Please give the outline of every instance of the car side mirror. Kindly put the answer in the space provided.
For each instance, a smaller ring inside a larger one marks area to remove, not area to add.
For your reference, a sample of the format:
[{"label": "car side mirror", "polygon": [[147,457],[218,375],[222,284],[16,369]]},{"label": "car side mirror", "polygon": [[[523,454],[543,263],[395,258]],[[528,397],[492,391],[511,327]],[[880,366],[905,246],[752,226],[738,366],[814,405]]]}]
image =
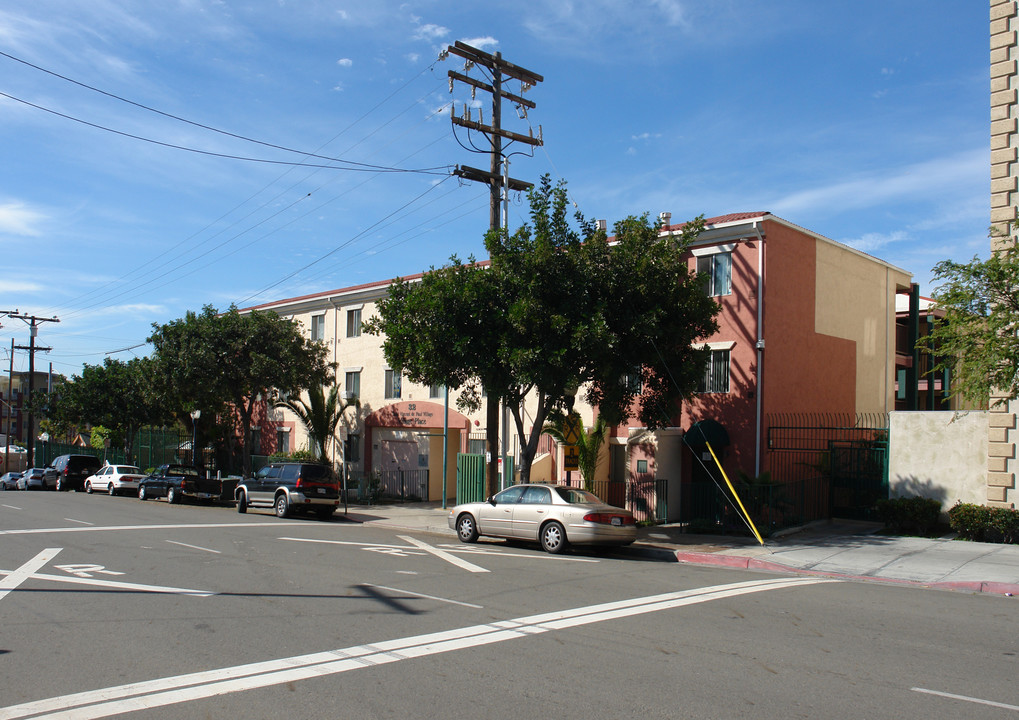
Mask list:
[{"label": "car side mirror", "polygon": [[487,502],[493,506],[496,506],[497,503],[496,503],[494,495],[488,497]]}]

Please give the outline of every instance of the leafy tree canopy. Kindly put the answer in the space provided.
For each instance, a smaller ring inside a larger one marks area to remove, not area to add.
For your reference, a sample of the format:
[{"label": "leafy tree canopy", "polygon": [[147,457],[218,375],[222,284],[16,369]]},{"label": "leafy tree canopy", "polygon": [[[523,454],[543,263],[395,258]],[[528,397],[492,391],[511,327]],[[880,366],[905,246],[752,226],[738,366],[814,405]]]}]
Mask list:
[{"label": "leafy tree canopy", "polygon": [[979,407],[986,405],[992,396],[997,405],[1019,397],[1019,249],[1016,236],[1019,223],[1012,223],[1007,234],[995,238],[1000,248],[984,261],[975,256],[968,264],[945,260],[933,267],[933,280],[940,283],[932,294],[936,305],[945,315],[937,318],[932,332],[920,340],[920,344],[936,355],[936,370],[949,369],[953,377],[952,393]]},{"label": "leafy tree canopy", "polygon": [[[161,399],[182,419],[193,409],[201,409],[203,419],[221,413],[228,406],[235,408],[245,437],[249,437],[253,410],[259,396],[266,398],[273,393],[298,394],[301,390],[324,385],[330,375],[331,367],[326,361],[327,347],[307,338],[299,325],[274,313],[254,311],[242,314],[233,306],[223,314],[207,304],[200,313],[189,312],[182,318],[161,326],[153,324],[154,334],[148,339],[152,344],[156,383]],[[250,473],[250,446],[243,443],[243,472]]]},{"label": "leafy tree canopy", "polygon": [[[378,308],[378,316],[365,325],[368,332],[385,336],[384,351],[388,362],[418,382],[461,388],[460,406],[472,410],[480,405],[480,387],[509,406],[520,438],[527,438],[521,470],[526,480],[543,426],[552,411],[571,410],[577,390],[586,386],[589,400],[614,424],[630,416],[632,407],[643,422],[653,428],[669,424],[678,410],[677,400],[694,388],[707,359],[692,343],[715,332],[717,307],[688,268],[684,253],[704,225],[698,218],[680,233],[663,237],[646,216],[628,218],[615,226],[613,242],[578,213],[571,224],[565,183],[553,186],[547,175],[530,195],[531,222],[510,235],[498,230],[489,232],[485,241],[492,261],[486,266],[453,258],[449,266],[426,273],[419,283],[396,282]],[[523,400],[533,392],[538,405],[524,427]],[[627,376],[638,375],[643,382],[623,382]]]}]

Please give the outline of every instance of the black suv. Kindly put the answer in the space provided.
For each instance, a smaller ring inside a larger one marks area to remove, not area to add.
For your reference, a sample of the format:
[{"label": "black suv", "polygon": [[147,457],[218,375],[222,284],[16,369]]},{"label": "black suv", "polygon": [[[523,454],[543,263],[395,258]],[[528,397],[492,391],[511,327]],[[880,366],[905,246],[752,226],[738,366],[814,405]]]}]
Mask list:
[{"label": "black suv", "polygon": [[261,507],[274,508],[277,517],[284,518],[294,512],[315,512],[321,519],[329,519],[339,504],[339,483],[331,467],[323,464],[287,462],[274,462],[259,470],[253,477],[245,479],[237,485],[234,496],[238,513],[245,513],[248,507]]},{"label": "black suv", "polygon": [[54,487],[58,491],[66,491],[72,489],[79,491],[83,490],[85,479],[92,475],[100,469],[103,463],[97,458],[90,455],[67,454],[56,457],[45,469],[45,487]]}]

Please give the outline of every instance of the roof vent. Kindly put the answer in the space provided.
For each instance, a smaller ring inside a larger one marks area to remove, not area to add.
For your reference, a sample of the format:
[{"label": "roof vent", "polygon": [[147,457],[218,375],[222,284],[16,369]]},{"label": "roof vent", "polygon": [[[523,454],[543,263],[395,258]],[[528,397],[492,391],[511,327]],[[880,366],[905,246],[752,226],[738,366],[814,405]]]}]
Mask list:
[{"label": "roof vent", "polygon": [[672,216],[670,212],[665,211],[660,213],[659,219],[663,228],[668,228],[671,224],[671,218]]},{"label": "roof vent", "polygon": [[597,219],[596,222],[596,229],[600,231],[607,231],[607,219]]}]

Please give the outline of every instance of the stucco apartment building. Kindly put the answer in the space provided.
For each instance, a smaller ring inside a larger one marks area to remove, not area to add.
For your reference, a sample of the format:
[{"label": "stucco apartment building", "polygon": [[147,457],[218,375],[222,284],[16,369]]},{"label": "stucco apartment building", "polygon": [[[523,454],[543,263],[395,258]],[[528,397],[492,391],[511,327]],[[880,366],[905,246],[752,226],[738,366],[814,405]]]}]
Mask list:
[{"label": "stucco apartment building", "polygon": [[[712,351],[702,387],[674,418],[674,427],[648,432],[639,426],[614,427],[599,473],[602,479],[625,480],[634,477],[664,478],[669,481],[670,513],[678,511],[679,488],[696,474],[698,464],[682,437],[699,420],[714,420],[726,430],[729,443],[719,449],[727,472],[755,475],[767,469],[765,445],[767,418],[775,415],[884,413],[895,408],[896,294],[910,291],[909,273],[763,211],[712,217],[689,254],[689,269],[705,277],[705,290],[719,302],[718,333],[704,341]],[[327,344],[341,389],[361,398],[361,411],[350,410],[345,422],[346,460],[351,472],[368,472],[397,469],[428,469],[430,499],[442,498],[442,426],[448,426],[450,456],[470,448],[471,434],[484,432],[484,415],[467,417],[455,410],[455,390],[446,415],[443,389],[412,384],[384,361],[380,338],[361,334],[360,323],[370,318],[389,285],[389,280],[268,303],[248,310],[271,310],[300,322],[312,338]],[[307,447],[305,429],[283,410],[270,410],[255,453]],[[550,479],[562,475],[561,463],[553,452],[537,459],[531,480]],[[447,464],[447,492],[451,498],[455,487],[455,461]],[[578,407],[586,424],[592,424],[596,409]],[[675,228],[663,214],[663,233]]]}]

